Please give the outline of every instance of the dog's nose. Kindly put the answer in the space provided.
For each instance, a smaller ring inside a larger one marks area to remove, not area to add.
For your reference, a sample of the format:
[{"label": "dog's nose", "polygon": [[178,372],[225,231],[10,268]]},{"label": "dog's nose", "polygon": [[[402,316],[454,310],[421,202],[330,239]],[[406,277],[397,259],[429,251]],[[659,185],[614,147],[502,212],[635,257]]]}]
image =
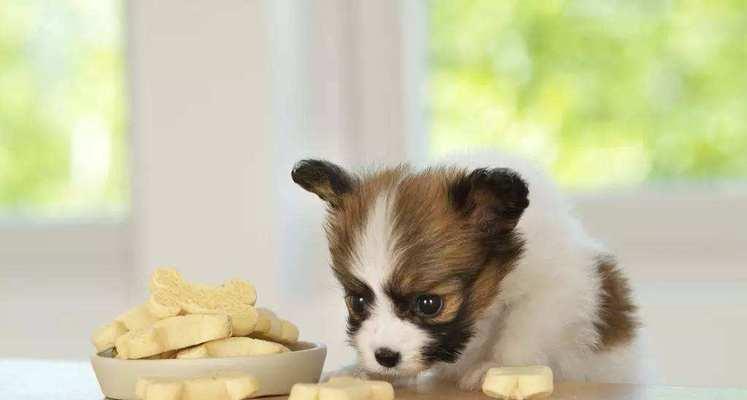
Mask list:
[{"label": "dog's nose", "polygon": [[395,367],[399,362],[401,357],[399,352],[396,352],[388,348],[380,348],[375,351],[375,357],[378,363],[383,366],[389,368]]}]

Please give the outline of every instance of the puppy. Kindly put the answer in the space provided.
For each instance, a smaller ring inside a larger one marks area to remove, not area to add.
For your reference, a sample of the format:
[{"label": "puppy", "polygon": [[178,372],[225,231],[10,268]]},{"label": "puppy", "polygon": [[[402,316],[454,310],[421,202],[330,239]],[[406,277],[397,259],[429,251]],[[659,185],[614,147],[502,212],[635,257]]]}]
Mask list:
[{"label": "puppy", "polygon": [[429,370],[439,378],[456,381],[463,390],[477,390],[487,369],[497,366],[550,365],[559,380],[610,382],[640,382],[636,341],[638,322],[629,284],[610,253],[586,235],[550,182],[531,168],[486,167],[473,169],[445,166],[416,171],[405,165],[370,173],[353,174],[323,159],[298,161],[292,172],[292,180],[326,202],[328,211],[326,226],[333,271],[343,288],[348,311],[348,335],[358,354],[358,365],[365,373],[393,378],[412,377]]}]

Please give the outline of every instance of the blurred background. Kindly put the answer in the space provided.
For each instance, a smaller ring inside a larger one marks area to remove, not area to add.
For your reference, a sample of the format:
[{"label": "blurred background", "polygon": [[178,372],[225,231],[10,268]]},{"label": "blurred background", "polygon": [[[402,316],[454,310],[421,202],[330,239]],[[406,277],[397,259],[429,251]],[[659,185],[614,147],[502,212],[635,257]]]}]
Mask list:
[{"label": "blurred background", "polygon": [[224,0],[219,2],[170,0],[2,0],[0,8],[0,358],[84,359],[93,351],[88,339],[92,329],[144,300],[149,271],[161,265],[176,266],[189,279],[218,283],[235,275],[255,282],[260,302],[299,324],[304,338],[329,344],[328,370],[353,360],[344,343],[344,304],[328,269],[322,203],[290,182],[289,172],[295,160],[310,156],[327,158],[351,167],[406,162],[422,165],[454,152],[491,149],[526,156],[547,169],[574,200],[587,228],[615,250],[635,285],[661,384],[747,387],[742,368],[747,355],[747,91],[747,4],[741,0],[508,0],[504,1]]}]

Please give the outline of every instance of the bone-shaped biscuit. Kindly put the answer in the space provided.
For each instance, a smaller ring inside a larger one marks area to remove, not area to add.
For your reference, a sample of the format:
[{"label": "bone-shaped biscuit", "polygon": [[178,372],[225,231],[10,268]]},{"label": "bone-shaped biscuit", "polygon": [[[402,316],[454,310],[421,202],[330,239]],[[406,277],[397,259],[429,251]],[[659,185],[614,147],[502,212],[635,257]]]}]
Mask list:
[{"label": "bone-shaped biscuit", "polygon": [[108,349],[114,347],[116,339],[129,331],[122,322],[117,321],[101,326],[93,332],[92,341],[98,353]]},{"label": "bone-shaped biscuit", "polygon": [[231,337],[229,338],[221,339],[208,342],[178,352],[176,358],[182,359],[189,358],[209,358],[232,357],[239,357],[281,353],[290,351],[288,348],[278,343],[245,337]]},{"label": "bone-shaped biscuit", "polygon": [[293,386],[288,400],[390,400],[394,399],[394,390],[390,383],[382,381],[371,381],[359,379],[351,377],[338,377],[330,379],[327,383],[319,384],[297,384]]},{"label": "bone-shaped biscuit", "polygon": [[178,312],[169,313],[169,315],[155,315],[150,312],[149,308],[145,303],[144,305],[137,306],[121,314],[115,318],[115,321],[121,323],[129,330],[136,330],[145,328],[151,325],[161,319],[172,316],[176,316]]},{"label": "bone-shaped biscuit", "polygon": [[140,400],[240,400],[245,399],[258,391],[259,385],[258,381],[251,375],[237,375],[237,376],[202,378],[185,379],[181,380],[177,379],[142,378],[138,380],[136,387],[136,397]]},{"label": "bone-shaped biscuit", "polygon": [[178,315],[180,310],[171,308],[159,307],[153,308],[147,303],[135,307],[117,316],[113,322],[100,327],[92,334],[92,340],[98,352],[114,347],[117,338],[130,331],[138,330],[146,328],[158,321],[165,318]]},{"label": "bone-shaped biscuit", "polygon": [[148,357],[169,351],[180,349],[231,336],[231,322],[228,316],[220,314],[195,314],[189,315],[172,317],[161,320],[146,328],[134,331],[130,331],[117,339],[115,344],[118,358],[129,359],[136,359]]},{"label": "bone-shaped biscuit", "polygon": [[286,320],[278,318],[271,310],[264,308],[257,308],[258,316],[258,320],[254,330],[251,335],[255,337],[285,344],[295,344],[298,340],[299,332],[297,327],[292,323]]},{"label": "bone-shaped biscuit", "polygon": [[254,332],[258,334],[266,334],[271,330],[272,326],[272,321],[277,319],[276,314],[272,311],[266,308],[261,307],[257,307],[256,309],[258,313],[258,320]]},{"label": "bone-shaped biscuit", "polygon": [[172,268],[159,268],[154,271],[151,277],[150,284],[150,292],[163,291],[175,292],[173,293],[187,302],[191,302],[207,308],[212,308],[228,304],[232,304],[236,306],[253,306],[256,301],[256,291],[253,285],[245,281],[237,279],[230,280],[219,286],[211,286],[202,284],[186,282],[176,270]]},{"label": "bone-shaped biscuit", "polygon": [[482,389],[486,395],[499,399],[521,400],[528,399],[537,399],[549,396],[553,390],[553,376],[552,371],[549,367],[543,366],[528,366],[526,367],[514,367],[492,368],[487,372],[483,382]]},{"label": "bone-shaped biscuit", "polygon": [[112,322],[97,329],[91,337],[98,353],[114,346],[118,338],[129,331],[135,331],[147,328],[160,320],[182,314],[225,314],[231,317],[233,335],[245,336],[253,331],[259,315],[252,306],[256,300],[256,292],[253,286],[247,282],[236,279],[229,281],[218,287],[186,283],[176,270],[166,268],[156,269],[152,275],[150,285],[153,292],[147,303],[133,308],[121,314]]},{"label": "bone-shaped biscuit", "polygon": [[185,282],[176,270],[168,268],[160,268],[153,272],[150,284],[151,294],[147,306],[149,313],[154,316],[161,316],[165,317],[178,314],[204,314],[217,313],[230,315],[232,323],[233,336],[244,336],[254,332],[259,316],[253,305],[256,300],[256,292],[253,286],[247,282],[236,279],[229,281],[218,287],[189,283]]}]

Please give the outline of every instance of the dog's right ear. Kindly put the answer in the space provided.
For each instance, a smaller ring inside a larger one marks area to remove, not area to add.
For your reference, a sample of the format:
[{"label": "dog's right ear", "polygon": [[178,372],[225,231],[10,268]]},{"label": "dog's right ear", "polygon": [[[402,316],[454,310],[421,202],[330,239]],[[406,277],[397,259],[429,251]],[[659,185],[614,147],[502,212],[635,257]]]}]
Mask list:
[{"label": "dog's right ear", "polygon": [[529,205],[529,190],[526,181],[515,171],[505,168],[479,168],[456,180],[450,188],[450,197],[455,208],[463,213],[471,221],[487,231],[503,233],[511,231],[517,224],[524,211]]},{"label": "dog's right ear", "polygon": [[355,183],[355,179],[342,168],[330,162],[323,160],[307,159],[297,162],[293,169],[291,174],[293,181],[309,192],[314,193],[327,203],[333,208],[337,208],[340,204],[340,197],[351,191]]}]

